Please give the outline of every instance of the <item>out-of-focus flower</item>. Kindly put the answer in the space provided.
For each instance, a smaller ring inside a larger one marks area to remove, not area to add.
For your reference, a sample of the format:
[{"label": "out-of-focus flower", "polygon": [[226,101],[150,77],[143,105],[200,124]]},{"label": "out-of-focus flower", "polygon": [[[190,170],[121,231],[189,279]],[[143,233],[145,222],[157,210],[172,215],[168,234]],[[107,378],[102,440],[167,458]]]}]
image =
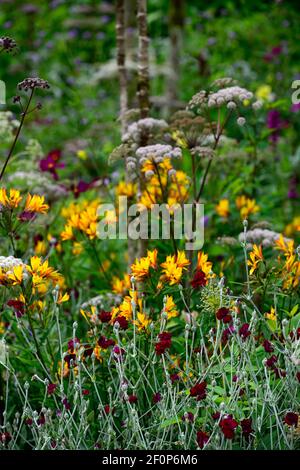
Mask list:
[{"label": "out-of-focus flower", "polygon": [[272,89],[269,85],[265,84],[263,85],[262,85],[256,90],[255,94],[258,99],[264,101],[270,101],[270,100],[272,96]]},{"label": "out-of-focus flower", "polygon": [[229,309],[225,307],[220,307],[216,313],[216,316],[218,320],[222,321],[224,324],[229,323],[232,321],[232,316]]},{"label": "out-of-focus flower", "polygon": [[299,417],[297,413],[292,412],[288,412],[285,416],[284,421],[288,426],[292,426],[297,427],[298,423],[298,419]]},{"label": "out-of-focus flower", "polygon": [[167,295],[165,301],[164,307],[164,311],[167,315],[168,320],[171,318],[176,317],[180,314],[179,313],[176,308],[176,305],[174,301],[172,296]]},{"label": "out-of-focus flower", "polygon": [[240,211],[240,215],[243,220],[248,218],[251,214],[253,214],[257,213],[260,209],[260,207],[256,204],[256,200],[255,199],[251,199],[243,195],[242,196],[238,196],[236,199],[236,205],[237,207]]},{"label": "out-of-focus flower", "polygon": [[39,164],[40,166],[40,170],[44,172],[50,172],[54,179],[58,181],[58,175],[56,171],[56,170],[60,168],[64,168],[65,164],[59,161],[61,157],[61,151],[57,149],[54,150],[49,152],[46,158],[40,160]]},{"label": "out-of-focus flower", "polygon": [[228,199],[221,199],[218,204],[215,208],[218,215],[224,218],[227,218],[229,215],[230,214],[229,201]]},{"label": "out-of-focus flower", "polygon": [[10,189],[8,194],[6,189],[1,187],[0,192],[0,205],[6,208],[13,209],[17,208],[22,200],[22,196],[20,195],[20,191],[15,189]]},{"label": "out-of-focus flower", "polygon": [[207,384],[204,380],[203,382],[198,383],[192,387],[191,386],[190,392],[190,396],[198,398],[197,399],[197,401],[199,401],[206,398],[207,392]]}]

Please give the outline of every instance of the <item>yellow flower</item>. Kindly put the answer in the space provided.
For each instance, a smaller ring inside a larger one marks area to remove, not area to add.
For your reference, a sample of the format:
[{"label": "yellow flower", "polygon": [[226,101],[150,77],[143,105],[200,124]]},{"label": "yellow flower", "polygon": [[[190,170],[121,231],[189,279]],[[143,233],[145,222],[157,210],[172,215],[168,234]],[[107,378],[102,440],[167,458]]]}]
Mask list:
[{"label": "yellow flower", "polygon": [[43,214],[47,212],[49,208],[49,206],[43,201],[45,200],[44,196],[34,195],[28,194],[25,205],[25,211],[28,212],[42,213]]},{"label": "yellow flower", "polygon": [[215,208],[218,215],[222,217],[226,218],[228,217],[230,212],[229,207],[229,200],[227,199],[221,199],[218,204]]},{"label": "yellow flower", "polygon": [[176,308],[176,304],[175,304],[172,296],[167,295],[164,307],[164,312],[167,313],[167,318],[168,320],[173,317],[177,317],[179,314],[179,313]]},{"label": "yellow flower", "polygon": [[276,249],[283,252],[286,255],[284,256],[290,257],[294,252],[294,240],[288,240],[284,239],[283,235],[281,233],[279,237],[276,241],[275,239],[275,249]]},{"label": "yellow flower", "polygon": [[112,279],[112,290],[114,293],[122,295],[128,291],[129,291],[130,287],[130,276],[127,274],[125,274],[123,278],[124,279],[121,279],[115,276]]},{"label": "yellow flower", "polygon": [[248,266],[252,267],[251,268],[250,271],[250,275],[252,275],[258,267],[259,263],[263,261],[264,257],[263,259],[262,247],[261,245],[257,246],[256,244],[253,245],[253,249],[250,253],[250,260],[247,261]]},{"label": "yellow flower", "polygon": [[290,236],[294,234],[295,232],[299,232],[300,230],[300,216],[295,216],[291,223],[286,226],[285,230],[285,234],[288,236]]},{"label": "yellow flower", "polygon": [[30,265],[27,265],[26,267],[28,271],[32,276],[32,280],[33,286],[46,287],[44,281],[49,280],[53,282],[58,283],[63,279],[61,275],[51,267],[50,267],[47,259],[43,262],[41,258],[37,256],[33,256],[30,260]]},{"label": "yellow flower", "polygon": [[8,278],[12,285],[19,285],[22,283],[23,279],[23,265],[18,265],[13,268],[13,272],[8,274],[7,273],[7,278]]},{"label": "yellow flower", "polygon": [[172,133],[172,137],[176,144],[182,148],[188,148],[188,143],[184,135],[181,131],[177,130]]},{"label": "yellow flower", "polygon": [[70,240],[74,238],[73,227],[71,225],[67,224],[68,225],[65,225],[64,229],[61,233],[60,235],[63,241]]},{"label": "yellow flower", "polygon": [[201,251],[199,253],[198,251],[197,262],[197,270],[202,271],[205,275],[207,277],[212,277],[211,270],[212,272],[212,262],[208,261],[208,255]]},{"label": "yellow flower", "polygon": [[137,320],[133,322],[138,328],[139,331],[147,328],[151,322],[151,320],[143,313],[137,313]]},{"label": "yellow flower", "polygon": [[84,150],[78,150],[77,153],[77,157],[82,160],[87,160],[87,152]]},{"label": "yellow flower", "polygon": [[116,192],[117,196],[126,196],[129,198],[130,198],[134,197],[137,193],[137,185],[131,182],[129,182],[121,181],[116,188]]},{"label": "yellow flower", "polygon": [[44,255],[47,251],[47,245],[45,241],[41,240],[39,240],[35,246],[34,251],[36,255]]},{"label": "yellow flower", "polygon": [[157,250],[155,249],[152,251],[148,250],[147,252],[147,256],[139,259],[136,259],[134,264],[132,264],[131,269],[131,271],[134,277],[139,281],[143,280],[144,279],[149,275],[149,271],[150,267],[154,268],[155,269],[156,268],[157,258]]},{"label": "yellow flower", "polygon": [[265,314],[266,319],[273,321],[276,321],[277,316],[276,315],[275,308],[273,307],[271,307],[270,312]]},{"label": "yellow flower", "polygon": [[67,293],[66,292],[63,296],[61,292],[59,292],[58,301],[57,299],[57,304],[61,304],[68,301],[70,298],[69,294]]},{"label": "yellow flower", "polygon": [[270,86],[266,84],[265,84],[263,85],[262,85],[257,89],[255,94],[257,98],[263,100],[263,101],[267,101],[270,99],[272,92],[272,90]]},{"label": "yellow flower", "polygon": [[72,249],[72,253],[76,256],[80,255],[82,253],[83,249],[83,247],[81,243],[79,242],[74,242],[73,245]]},{"label": "yellow flower", "polygon": [[177,253],[176,260],[177,266],[183,268],[187,267],[190,263],[191,262],[187,259],[184,251],[178,251]]},{"label": "yellow flower", "polygon": [[179,283],[181,279],[183,271],[183,268],[178,266],[176,261],[175,256],[168,255],[164,263],[160,264],[163,269],[163,279],[167,281],[170,285],[174,285]]},{"label": "yellow flower", "polygon": [[22,199],[22,196],[20,196],[20,192],[19,190],[11,189],[9,191],[9,197],[5,188],[1,188],[0,191],[0,205],[7,207],[12,209],[17,208]]}]

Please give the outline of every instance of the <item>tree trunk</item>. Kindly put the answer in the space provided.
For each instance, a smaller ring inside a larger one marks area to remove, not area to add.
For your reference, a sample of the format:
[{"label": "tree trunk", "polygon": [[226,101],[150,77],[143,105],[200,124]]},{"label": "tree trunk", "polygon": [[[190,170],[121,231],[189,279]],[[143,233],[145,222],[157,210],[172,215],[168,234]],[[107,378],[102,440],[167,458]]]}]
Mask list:
[{"label": "tree trunk", "polygon": [[126,112],[128,108],[127,78],[126,66],[125,33],[125,0],[117,0],[116,7],[116,31],[117,53],[117,61],[119,77],[120,89],[120,112],[121,128],[122,136],[126,131],[127,124],[126,121]]}]

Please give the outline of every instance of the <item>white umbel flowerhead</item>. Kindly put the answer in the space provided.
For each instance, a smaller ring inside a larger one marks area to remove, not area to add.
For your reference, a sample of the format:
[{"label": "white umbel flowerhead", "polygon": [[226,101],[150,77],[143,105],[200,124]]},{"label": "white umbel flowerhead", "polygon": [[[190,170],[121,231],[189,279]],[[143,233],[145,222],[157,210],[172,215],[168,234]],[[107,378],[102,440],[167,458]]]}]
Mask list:
[{"label": "white umbel flowerhead", "polygon": [[245,125],[246,121],[247,120],[243,117],[239,117],[237,120],[237,124],[241,127],[243,127]]}]

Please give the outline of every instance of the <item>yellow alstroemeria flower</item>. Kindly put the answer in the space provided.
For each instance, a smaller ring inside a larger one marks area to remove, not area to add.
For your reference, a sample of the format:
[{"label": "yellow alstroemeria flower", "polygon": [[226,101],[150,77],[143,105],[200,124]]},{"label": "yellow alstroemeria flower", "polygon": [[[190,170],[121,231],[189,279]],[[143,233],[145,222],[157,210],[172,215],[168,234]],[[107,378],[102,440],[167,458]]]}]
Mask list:
[{"label": "yellow alstroemeria flower", "polygon": [[44,202],[45,200],[44,196],[34,195],[28,194],[25,204],[25,211],[28,212],[32,212],[39,213],[43,214],[47,212],[49,208],[49,206]]},{"label": "yellow alstroemeria flower", "polygon": [[20,191],[15,189],[10,189],[9,192],[9,196],[5,188],[1,188],[0,191],[0,205],[12,209],[17,208],[22,199],[22,196],[20,196]]},{"label": "yellow alstroemeria flower", "polygon": [[270,312],[266,313],[265,315],[266,319],[273,321],[276,321],[277,317],[276,315],[275,308],[273,307],[271,307]]},{"label": "yellow alstroemeria flower", "polygon": [[251,268],[250,271],[250,275],[252,275],[258,267],[259,263],[263,261],[264,257],[263,259],[262,247],[261,245],[257,246],[255,243],[253,246],[253,248],[249,255],[250,256],[250,260],[247,261],[248,266],[252,267]]}]

